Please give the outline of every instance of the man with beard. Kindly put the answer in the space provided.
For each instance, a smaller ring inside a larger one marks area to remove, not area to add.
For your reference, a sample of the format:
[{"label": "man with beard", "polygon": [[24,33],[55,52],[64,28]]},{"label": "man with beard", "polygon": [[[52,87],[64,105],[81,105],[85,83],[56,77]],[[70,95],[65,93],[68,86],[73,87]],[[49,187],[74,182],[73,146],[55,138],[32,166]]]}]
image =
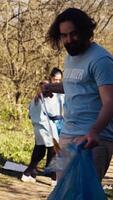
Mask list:
[{"label": "man with beard", "polygon": [[113,58],[111,54],[106,50],[93,41],[94,30],[96,27],[95,21],[84,12],[79,9],[75,8],[68,8],[63,12],[56,17],[49,30],[47,35],[47,39],[51,44],[54,49],[61,50],[62,44],[63,44],[68,54],[66,57],[64,67],[64,78],[63,85],[59,84],[53,84],[45,85],[42,89],[43,92],[47,92],[48,94],[52,92],[65,92],[64,122],[64,126],[60,138],[60,147],[63,148],[68,144],[73,142],[79,144],[86,141],[85,148],[91,148],[93,153],[93,157],[98,176],[101,181],[107,170],[112,156],[113,150],[113,83]]}]

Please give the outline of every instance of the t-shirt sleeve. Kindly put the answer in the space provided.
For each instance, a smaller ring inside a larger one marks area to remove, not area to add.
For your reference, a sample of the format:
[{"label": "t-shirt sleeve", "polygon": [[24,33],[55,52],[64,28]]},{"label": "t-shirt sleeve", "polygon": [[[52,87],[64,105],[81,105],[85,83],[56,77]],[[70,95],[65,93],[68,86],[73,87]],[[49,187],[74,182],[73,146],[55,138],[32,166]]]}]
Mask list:
[{"label": "t-shirt sleeve", "polygon": [[106,57],[99,59],[94,65],[92,69],[93,69],[93,76],[98,86],[106,85],[110,85],[113,84],[113,59],[109,57],[106,56]]}]

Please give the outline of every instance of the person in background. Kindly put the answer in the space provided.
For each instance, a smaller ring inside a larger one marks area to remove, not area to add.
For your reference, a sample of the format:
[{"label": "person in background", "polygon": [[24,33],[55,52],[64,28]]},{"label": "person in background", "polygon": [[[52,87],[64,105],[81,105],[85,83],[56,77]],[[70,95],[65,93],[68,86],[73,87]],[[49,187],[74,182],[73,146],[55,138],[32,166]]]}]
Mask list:
[{"label": "person in background", "polygon": [[[22,175],[21,180],[24,182],[36,182],[37,168],[38,163],[45,157],[46,151],[47,150],[46,167],[48,166],[51,160],[55,154],[52,138],[50,131],[50,127],[50,125],[56,141],[60,140],[59,139],[59,135],[58,137],[62,125],[63,117],[62,115],[64,98],[65,97],[60,94],[54,94],[50,97],[47,97],[43,95],[44,97],[44,103],[41,97],[39,93],[38,99],[33,99],[30,104],[29,109],[29,115],[34,129],[35,139],[35,145],[31,156],[31,160],[29,165]],[[49,77],[49,81],[52,83],[58,83],[62,81],[62,77],[63,77],[62,71],[58,68],[54,67],[52,70]],[[45,82],[40,83],[41,85],[47,83],[47,82],[43,81]],[[52,175],[52,179],[56,179],[54,175]],[[45,175],[47,175],[46,170],[45,171]],[[54,181],[51,182],[54,184]],[[46,105],[46,109],[45,111],[45,107]],[[48,119],[49,119],[49,123],[48,123]],[[47,109],[47,114],[46,112]]]},{"label": "person in background", "polygon": [[68,143],[73,143],[79,144],[83,142],[87,143],[83,146],[92,150],[94,162],[98,177],[101,181],[105,174],[109,166],[112,157],[113,151],[113,56],[105,49],[93,41],[94,31],[96,27],[95,21],[83,11],[79,9],[75,8],[68,8],[58,15],[53,22],[47,34],[47,39],[50,43],[54,49],[61,50],[62,44],[65,48],[67,52],[64,67],[64,78],[63,83],[57,84],[47,84],[42,87],[42,92],[47,92],[49,96],[53,92],[65,93],[64,114],[64,123],[63,128],[60,135],[60,139],[59,143],[61,148],[65,147]]},{"label": "person in background", "polygon": [[[59,136],[63,125],[63,109],[64,99],[64,95],[58,93],[54,93],[51,100],[49,97],[46,102],[47,104],[48,111],[48,115],[50,120],[53,120],[56,125],[58,133]],[[49,78],[49,82],[55,84],[53,83],[58,83],[62,82],[63,75],[62,71],[58,68],[54,67],[51,72]]]}]

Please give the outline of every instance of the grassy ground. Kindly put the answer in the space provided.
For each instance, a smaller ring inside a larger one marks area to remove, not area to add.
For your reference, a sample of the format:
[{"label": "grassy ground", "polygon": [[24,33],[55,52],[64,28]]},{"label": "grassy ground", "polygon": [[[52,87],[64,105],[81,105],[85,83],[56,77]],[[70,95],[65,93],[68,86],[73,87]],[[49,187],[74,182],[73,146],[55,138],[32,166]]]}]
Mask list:
[{"label": "grassy ground", "polygon": [[26,122],[26,126],[24,128],[24,123],[23,122],[15,121],[14,122],[10,121],[10,123],[6,121],[0,126],[0,136],[1,140],[0,141],[0,154],[2,158],[20,163],[28,164],[34,143],[34,137],[32,129],[29,122]]},{"label": "grassy ground", "polygon": [[[21,163],[27,165],[28,165],[29,161],[30,161],[31,155],[33,149],[34,143],[34,138],[33,129],[31,123],[29,119],[25,120],[17,121],[9,121],[5,120],[4,122],[2,119],[2,123],[0,125],[0,160],[2,164],[3,162],[4,164],[5,160],[13,161],[17,163]],[[41,168],[42,166],[43,168],[44,162],[43,160],[40,164]]]}]

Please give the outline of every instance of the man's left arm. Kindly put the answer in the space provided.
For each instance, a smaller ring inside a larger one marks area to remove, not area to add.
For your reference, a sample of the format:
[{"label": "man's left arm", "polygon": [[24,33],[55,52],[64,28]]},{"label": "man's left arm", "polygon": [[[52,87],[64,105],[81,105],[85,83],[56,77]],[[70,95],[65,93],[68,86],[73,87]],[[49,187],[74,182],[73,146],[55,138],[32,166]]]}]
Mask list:
[{"label": "man's left arm", "polygon": [[[86,143],[85,147],[88,148],[92,148],[97,145],[98,145],[99,141],[99,135],[108,124],[113,117],[113,59],[112,59],[109,57],[105,57],[101,59],[91,68],[91,73],[98,87],[99,94],[102,104],[102,106],[96,121],[91,128],[87,134],[81,138],[82,141],[86,141]],[[81,142],[80,140],[79,143]]]},{"label": "man's left arm", "polygon": [[77,139],[79,140],[76,140],[76,143],[86,142],[85,147],[86,148],[92,148],[98,145],[99,143],[99,135],[102,131],[108,124],[109,122],[113,117],[113,85],[105,85],[107,86],[103,86],[99,87],[99,91],[102,103],[102,107],[99,114],[97,119],[95,123],[91,128],[90,131],[84,136]]},{"label": "man's left arm", "polygon": [[86,147],[89,148],[90,148],[96,145],[97,143],[98,145],[98,136],[102,131],[108,124],[113,117],[113,85],[108,85],[104,86],[100,86],[99,88],[99,92],[101,99],[102,103],[102,107],[101,109],[98,117],[95,124],[94,124],[90,130],[90,131],[86,136],[87,142]]}]

